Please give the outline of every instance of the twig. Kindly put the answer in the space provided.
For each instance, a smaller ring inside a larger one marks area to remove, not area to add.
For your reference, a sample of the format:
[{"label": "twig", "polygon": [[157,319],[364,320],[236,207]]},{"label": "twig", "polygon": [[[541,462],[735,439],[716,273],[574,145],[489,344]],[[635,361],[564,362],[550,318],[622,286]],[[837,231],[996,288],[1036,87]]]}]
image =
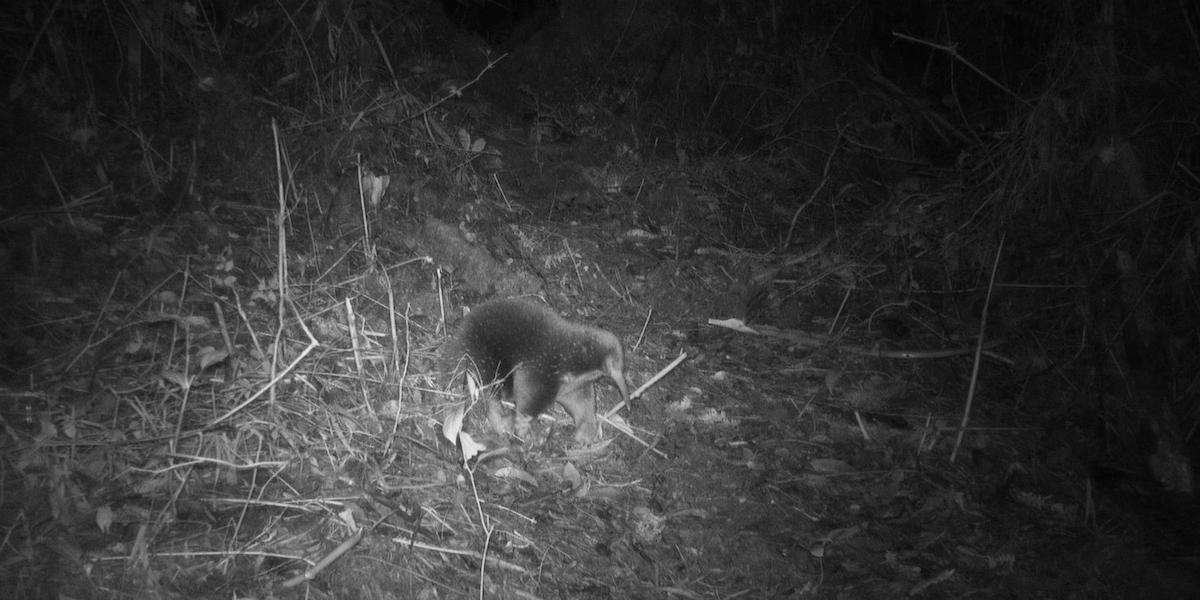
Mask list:
[{"label": "twig", "polygon": [[1004,246],[1006,234],[1002,234],[996,253],[989,281],[989,287],[982,310],[980,320],[980,325],[970,383],[960,427],[950,458],[950,463],[954,462],[962,442],[968,425],[980,367],[990,303],[993,296],[994,286],[997,269]]},{"label": "twig", "polygon": [[69,222],[72,228],[77,227],[65,196],[57,179],[53,170],[46,159],[44,154],[40,155],[48,176],[55,189],[57,195]]},{"label": "twig", "polygon": [[[179,558],[212,557],[246,556],[276,558],[287,560],[306,561],[303,557],[294,555],[263,551],[239,551],[235,552],[225,551],[203,551],[190,550],[177,552],[157,552],[148,554],[149,557],[158,558]],[[107,556],[95,556],[89,558],[98,562],[126,561],[129,557],[119,554]]]},{"label": "twig", "polygon": [[481,525],[485,534],[483,552],[482,550],[479,571],[479,599],[483,600],[484,596],[485,571],[487,563],[488,551],[490,547],[490,540],[494,531],[495,527],[487,517],[482,509],[482,504],[477,491],[474,470],[464,462],[464,468],[468,474],[468,479],[471,485],[472,494],[476,505]]},{"label": "twig", "polygon": [[837,130],[839,135],[835,140],[833,147],[830,151],[823,169],[822,179],[818,185],[810,194],[807,200],[799,206],[793,215],[784,243],[782,247],[785,249],[790,246],[796,224],[799,216],[807,207],[813,203],[817,196],[829,180],[829,175],[833,159],[841,142],[843,135],[843,127],[839,125]]},{"label": "twig", "polygon": [[[650,443],[645,441],[635,434],[630,426],[622,421],[615,421],[610,419],[611,414],[607,414],[599,416],[606,424],[620,432],[641,445],[650,451],[665,459],[668,456],[663,452],[658,450]],[[612,441],[607,440],[603,443],[606,445]]]},{"label": "twig", "polygon": [[847,288],[837,311],[831,321],[826,335],[833,335],[836,330],[835,328],[841,317],[853,292],[855,291],[856,287],[852,285]]},{"label": "twig", "polygon": [[[688,356],[686,352],[682,352],[679,356],[668,365],[662,369],[629,395],[631,400],[639,397],[648,389],[656,383],[672,370],[684,361]],[[610,417],[626,405],[626,401],[622,400],[605,414],[606,417]]]},{"label": "twig", "polygon": [[514,573],[529,575],[528,569],[514,563],[493,557],[487,557],[475,551],[437,546],[417,541],[411,537],[399,537],[391,538],[396,543],[413,548],[441,553],[449,555],[470,557]]},{"label": "twig", "polygon": [[376,266],[376,250],[371,240],[370,223],[363,186],[363,174],[360,155],[356,165],[357,169],[357,185],[358,191],[360,212],[363,224],[363,229],[364,259],[371,269]]},{"label": "twig", "polygon": [[831,45],[841,29],[848,19],[858,8],[862,3],[857,1],[838,21],[821,46],[821,48],[817,54],[818,57],[826,57]]},{"label": "twig", "polygon": [[383,456],[388,456],[397,432],[401,418],[404,396],[404,383],[407,373],[409,362],[411,343],[409,335],[409,320],[407,306],[405,317],[405,356],[402,368],[400,364],[398,350],[398,336],[394,292],[390,276],[386,268],[383,271],[388,296],[389,326],[393,350],[392,355],[392,373],[399,374],[395,412],[393,416],[393,428],[385,445]]},{"label": "twig", "polygon": [[[737,332],[783,339],[801,348],[815,348],[830,342],[833,338],[824,334],[816,334],[795,330],[788,330],[762,325],[751,328],[738,319],[723,320],[709,319],[707,324],[733,330]],[[840,351],[862,356],[892,359],[917,360],[948,358],[969,353],[973,350],[967,347],[925,350],[898,349],[894,350],[887,350],[848,345],[836,347]],[[1014,364],[1013,359],[988,351],[1001,345],[1004,340],[998,339],[990,341],[983,345],[984,355],[1005,364]]]},{"label": "twig", "polygon": [[[70,372],[76,363],[91,349],[108,341],[114,334],[109,334],[93,345],[93,340],[102,323],[105,313],[109,307],[118,285],[122,280],[123,271],[114,277],[113,283],[106,297],[101,305],[101,309],[94,322],[89,332],[83,348],[73,359],[69,361],[63,369],[63,372]],[[179,273],[175,272],[169,275],[155,287],[135,305],[134,310],[138,308],[172,278]],[[127,317],[131,315],[132,310]]]},{"label": "twig", "polygon": [[[505,53],[494,59],[488,59],[488,63],[476,74],[474,78],[468,81],[461,86],[453,87],[442,97],[415,114],[404,117],[401,121],[402,122],[422,117],[435,108],[445,102],[453,98],[461,96],[462,91],[470,87],[479,81],[483,74],[495,67],[499,62],[509,55]],[[385,103],[377,108],[382,108],[387,105]]]},{"label": "twig", "polygon": [[639,2],[635,1],[632,6],[621,31],[609,55],[606,59],[603,66],[597,76],[597,84],[605,71],[606,72],[616,54],[623,43],[624,38],[630,27],[632,21],[639,7]]},{"label": "twig", "polygon": [[[262,359],[267,356],[259,340],[258,335],[254,330],[253,326],[240,300],[240,296],[237,291],[236,287],[230,288],[233,294],[236,308],[240,318],[246,326],[249,335],[254,346],[258,358]],[[230,351],[232,354],[232,347]]]},{"label": "twig", "polygon": [[371,402],[370,394],[367,388],[367,379],[364,369],[361,344],[359,338],[359,332],[355,313],[348,296],[344,301],[344,305],[352,350],[360,393],[362,400],[373,420],[378,421],[378,416],[375,412]]},{"label": "twig", "polygon": [[585,288],[580,271],[576,255],[570,246],[569,241],[564,238],[563,242],[567,255],[570,259],[576,275],[579,286],[580,292],[584,292]]},{"label": "twig", "polygon": [[647,312],[644,322],[638,337],[630,351],[635,351],[640,347],[640,345],[643,339],[650,320],[653,313],[653,308],[651,307]]},{"label": "twig", "polygon": [[[972,352],[972,348],[966,347],[942,349],[938,350],[908,350],[904,349],[892,350],[876,349],[853,346],[839,346],[838,350],[861,356],[879,358],[909,360],[920,360],[948,358],[965,354]],[[998,347],[1004,341],[1000,339],[990,341],[983,345],[984,355],[1006,364],[1013,364],[1014,360],[988,350]]]},{"label": "twig", "polygon": [[865,441],[870,442],[872,439],[868,432],[864,421],[860,411],[855,409],[854,414],[856,422]]},{"label": "twig", "polygon": [[236,471],[256,469],[267,467],[283,468],[287,466],[287,461],[259,461],[243,463],[235,463],[231,461],[213,457],[201,456],[176,452],[168,452],[164,455],[174,458],[182,459],[187,462],[172,463],[164,467],[155,469],[143,469],[135,467],[128,468],[132,472],[141,472],[153,475],[157,475],[171,472],[180,468],[198,465],[214,465]]},{"label": "twig", "polygon": [[63,0],[56,0],[40,26],[16,75],[12,78],[9,91],[9,99],[15,98],[11,92],[19,86],[25,71],[32,59],[37,49],[42,38],[53,21]]},{"label": "twig", "polygon": [[994,79],[957,52],[957,44],[948,46],[939,44],[916,38],[897,32],[892,32],[893,36],[903,40],[927,46],[945,52],[955,59],[961,62],[984,79],[1006,93],[1019,102],[1027,106],[1031,106],[1030,102],[1021,97],[1011,90]]},{"label": "twig", "polygon": [[[274,394],[276,384],[290,373],[298,365],[320,344],[304,322],[300,312],[290,301],[287,295],[286,221],[286,198],[283,180],[282,151],[278,125],[273,120],[272,127],[275,142],[277,175],[278,212],[276,216],[277,236],[277,256],[278,326],[276,334],[276,343],[272,345],[274,351],[271,360],[271,379],[255,393],[208,424],[203,429],[210,429],[242,410],[252,402],[267,392]],[[296,321],[308,337],[309,345],[290,363],[278,371],[278,358],[283,349],[283,336],[286,326],[286,316],[289,305],[297,316]]]},{"label": "twig", "polygon": [[[272,118],[272,128],[274,140],[275,158],[277,173],[277,197],[278,205],[276,217],[277,239],[277,274],[276,278],[278,297],[277,311],[278,321],[278,328],[281,336],[285,325],[285,311],[284,298],[287,291],[287,259],[286,230],[285,223],[287,211],[284,178],[284,169],[282,155],[283,150],[277,123]],[[275,343],[276,355],[281,344]]]},{"label": "twig", "polygon": [[284,582],[281,587],[284,589],[294,587],[306,581],[310,581],[318,575],[327,567],[347,552],[361,540],[366,528],[360,527],[356,533],[351,537],[343,542],[327,555],[314,565],[300,574]]},{"label": "twig", "polygon": [[1197,32],[1190,18],[1186,8],[1187,4],[1184,0],[1179,1],[1182,20],[1186,26],[1191,38],[1192,43],[1198,59],[1200,59],[1200,40],[1198,40]]}]

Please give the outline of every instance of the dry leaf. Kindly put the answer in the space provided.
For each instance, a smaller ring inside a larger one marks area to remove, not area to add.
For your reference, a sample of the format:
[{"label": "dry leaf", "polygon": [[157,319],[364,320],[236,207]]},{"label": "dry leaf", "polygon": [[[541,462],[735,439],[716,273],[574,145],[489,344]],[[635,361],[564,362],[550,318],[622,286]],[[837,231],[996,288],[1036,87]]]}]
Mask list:
[{"label": "dry leaf", "polygon": [[108,533],[113,522],[113,511],[110,505],[103,505],[96,510],[95,521],[102,533]]},{"label": "dry leaf", "polygon": [[505,479],[516,479],[531,484],[529,485],[537,486],[537,479],[524,470],[511,466],[505,466],[496,470],[493,474],[494,476]]},{"label": "dry leaf", "polygon": [[228,352],[224,350],[219,350],[209,346],[205,346],[198,350],[196,357],[200,364],[200,370],[204,370],[213,365],[224,361],[228,356]]},{"label": "dry leaf", "polygon": [[815,458],[810,461],[810,468],[819,473],[835,473],[854,472],[855,470],[851,465],[839,459],[823,458]]},{"label": "dry leaf", "polygon": [[464,405],[460,405],[451,410],[443,422],[442,429],[443,436],[449,441],[453,443],[457,441],[459,433],[461,432],[465,414]]},{"label": "dry leaf", "polygon": [[474,441],[471,435],[466,432],[459,432],[459,442],[463,456],[464,464],[481,452],[487,449],[486,446]]}]

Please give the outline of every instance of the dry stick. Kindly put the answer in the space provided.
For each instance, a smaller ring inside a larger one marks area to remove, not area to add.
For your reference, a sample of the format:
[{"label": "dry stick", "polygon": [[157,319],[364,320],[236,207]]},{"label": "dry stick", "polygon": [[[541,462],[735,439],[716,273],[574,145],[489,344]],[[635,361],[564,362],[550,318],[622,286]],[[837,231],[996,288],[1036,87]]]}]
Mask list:
[{"label": "dry stick", "polygon": [[872,439],[867,429],[864,421],[860,411],[855,409],[854,414],[856,422],[865,441],[870,442]]},{"label": "dry stick", "polygon": [[362,217],[363,227],[364,258],[367,264],[370,268],[374,268],[376,261],[376,251],[371,241],[369,217],[366,205],[365,194],[363,188],[363,174],[360,158],[357,162],[357,179],[359,196],[360,212]]},{"label": "dry stick", "polygon": [[240,296],[235,288],[230,288],[234,296],[235,304],[239,317],[248,329],[248,333],[251,339],[257,353],[257,358],[265,359],[266,355],[261,345],[257,334],[254,330],[251,322],[248,317],[240,300]]},{"label": "dry stick", "polygon": [[[628,425],[610,420],[609,415],[601,415],[599,418],[609,426],[645,447],[648,451],[653,452],[664,459],[668,458],[665,453],[655,448],[654,445],[638,437]],[[605,447],[612,440],[607,440],[604,443]]]},{"label": "dry stick", "polygon": [[1128,210],[1124,213],[1099,230],[1096,234],[1104,234],[1109,230],[1121,224],[1126,218],[1160,200],[1175,195],[1178,199],[1178,195],[1171,191],[1164,191],[1157,194],[1138,205]]},{"label": "dry stick", "polygon": [[[642,445],[649,450],[663,458],[667,458],[664,453],[654,448],[653,445],[643,440],[633,433],[632,429],[626,425],[622,425],[612,421],[611,417],[627,405],[627,401],[623,399],[600,417],[604,422],[618,431]],[[630,395],[630,400],[638,398],[647,390],[680,364],[689,356],[684,351],[673,361],[653,376]]]},{"label": "dry stick", "polygon": [[[185,262],[185,266],[179,292],[177,293],[178,301],[176,305],[173,309],[179,315],[189,294],[190,258]],[[171,364],[171,357],[175,352],[177,340],[177,335],[172,335],[167,352],[166,361],[167,365]],[[172,321],[172,326],[173,332],[178,330],[181,321],[177,319]],[[185,369],[183,373],[183,380],[186,386],[188,382],[187,375],[187,365],[185,361]],[[185,359],[191,357],[187,353],[187,349],[190,345],[185,340]],[[190,332],[189,328],[185,327],[185,335]]]},{"label": "dry stick", "polygon": [[[311,283],[314,284],[321,282],[328,275],[340,266],[343,261],[347,259],[349,255],[354,249],[354,244],[349,244],[347,248],[342,252],[340,256],[329,265],[327,269],[316,277]],[[340,287],[344,282],[339,282],[331,287]]]},{"label": "dry stick", "polygon": [[[168,522],[168,519],[173,520],[178,513],[178,509],[175,508],[178,504],[179,499],[185,489],[188,489],[188,482],[195,469],[188,467],[179,479],[178,484],[174,490],[167,504],[159,513],[158,518],[156,518],[148,539],[156,538]],[[148,546],[143,549],[143,551],[148,551]],[[148,565],[148,556],[146,559]]]},{"label": "dry stick", "polygon": [[1029,107],[1030,102],[1024,99],[1008,88],[994,79],[957,52],[957,44],[948,46],[939,44],[916,38],[897,32],[892,32],[892,35],[900,39],[922,45],[945,52],[955,59],[962,63],[990,83],[1006,93],[1019,102]]},{"label": "dry stick", "polygon": [[216,466],[236,471],[258,469],[265,467],[279,468],[286,467],[288,463],[284,461],[258,461],[238,463],[218,458],[168,451],[166,456],[187,461],[180,463],[173,463],[165,467],[153,469],[132,469],[132,470],[152,475],[158,475],[168,473],[180,468],[202,465]]},{"label": "dry stick", "polygon": [[484,546],[479,568],[479,599],[483,600],[484,596],[485,571],[490,541],[495,528],[494,524],[487,518],[482,509],[482,504],[477,491],[474,470],[464,463],[464,468],[468,473],[468,477],[480,520],[480,523],[485,533]]},{"label": "dry stick", "polygon": [[[286,233],[284,226],[286,215],[286,201],[284,187],[278,124],[273,119],[272,126],[274,138],[277,173],[278,213],[276,218],[277,234],[278,325],[270,364],[271,368],[270,379],[262,388],[240,403],[206,425],[203,429],[209,429],[224,421],[240,411],[265,393],[269,392],[273,401],[276,389],[275,384],[281,380],[306,358],[320,344],[301,318],[301,312],[291,302],[286,293],[287,284]],[[278,360],[282,350],[288,305],[297,316],[297,323],[309,338],[309,345],[290,363],[281,370],[278,367]]]},{"label": "dry stick", "polygon": [[496,188],[500,194],[506,205],[509,210],[513,209],[512,205],[502,185],[499,181],[496,173],[493,173],[492,176]]},{"label": "dry stick", "polygon": [[834,317],[831,321],[826,335],[832,336],[834,334],[836,325],[840,319],[855,288],[853,285],[846,289],[844,296]]},{"label": "dry stick", "polygon": [[[839,346],[838,350],[861,356],[877,358],[912,360],[935,359],[948,358],[970,353],[974,351],[969,347],[951,348],[936,350],[908,350],[904,349],[888,350],[855,346]],[[990,351],[999,346],[1003,340],[997,339],[988,342],[983,345],[984,355],[1004,364],[1014,364],[1014,360]]]},{"label": "dry stick", "polygon": [[403,403],[403,385],[407,372],[409,356],[408,317],[407,307],[405,316],[406,330],[405,361],[402,371],[399,360],[397,327],[394,292],[389,274],[386,268],[382,270],[387,290],[389,314],[389,328],[392,344],[392,374],[400,374],[397,389],[396,408],[393,417],[393,429],[385,444],[383,456],[388,456],[397,432],[401,416],[401,411]]},{"label": "dry stick", "polygon": [[23,76],[26,69],[30,63],[37,49],[42,38],[52,23],[57,12],[62,3],[62,0],[56,0],[40,26],[16,75],[11,80],[8,96],[11,99],[15,99],[14,90],[18,89],[19,82],[23,81]]},{"label": "dry stick", "polygon": [[632,352],[636,352],[644,338],[647,327],[653,312],[652,306],[648,311],[639,335],[631,350]]},{"label": "dry stick", "polygon": [[375,413],[371,404],[364,371],[361,347],[359,339],[356,316],[348,296],[344,302],[356,371],[362,400],[373,420],[378,421],[378,417]]},{"label": "dry stick", "polygon": [[228,324],[219,303],[214,299],[211,301],[214,313],[217,319],[219,329],[225,346],[226,356],[231,357],[235,351],[228,328]]},{"label": "dry stick", "polygon": [[[271,371],[274,376],[277,366],[277,359],[281,351],[283,337],[285,329],[285,299],[288,285],[287,278],[286,233],[284,223],[286,216],[286,208],[284,176],[284,170],[280,135],[277,122],[272,117],[272,126],[277,174],[277,197],[278,205],[276,217],[277,239],[277,274],[276,278],[278,298],[277,303],[277,335],[275,339],[271,361]],[[274,400],[273,385],[270,398]]]},{"label": "dry stick", "polygon": [[[178,416],[173,433],[174,437],[168,441],[168,452],[173,453],[177,450],[180,433],[190,397],[191,383],[189,376],[191,364],[191,353],[187,350],[191,345],[191,327],[184,327],[184,344],[183,353],[184,361],[182,383],[182,391]],[[191,475],[194,471],[193,466],[187,466],[179,480],[167,504],[159,513],[155,519],[151,532],[151,539],[155,538],[167,523],[169,517],[177,513],[176,507],[179,497],[187,486]],[[190,258],[186,263],[177,305],[174,310],[178,313],[187,300],[188,286],[190,279]],[[174,341],[166,357],[166,364],[170,364],[171,356],[174,352]]]},{"label": "dry stick", "polygon": [[634,391],[631,395],[631,399],[640,398],[649,388],[655,384],[671,371],[688,358],[687,352],[681,352],[679,356],[668,365],[662,369]]},{"label": "dry stick", "polygon": [[42,153],[40,156],[47,172],[48,176],[54,187],[57,195],[70,224],[72,228],[77,227],[65,196],[50,165]]},{"label": "dry stick", "polygon": [[606,59],[598,73],[594,88],[598,88],[602,75],[607,72],[609,66],[622,45],[625,36],[629,30],[632,21],[639,7],[639,2],[635,0],[626,19],[609,55]]},{"label": "dry stick", "polygon": [[[148,557],[161,558],[221,557],[240,556],[248,556],[274,558],[303,562],[308,560],[301,556],[263,551],[241,551],[237,552],[221,551],[190,551],[148,553]],[[128,557],[116,555],[88,557],[98,562],[125,561]]]},{"label": "dry stick", "polygon": [[415,536],[407,537],[396,536],[391,540],[406,547],[430,551],[453,556],[461,556],[473,558],[487,563],[507,571],[524,575],[530,575],[528,569],[519,565],[493,556],[487,558],[475,551],[431,545],[427,543],[416,541]]},{"label": "dry stick", "polygon": [[1198,59],[1200,59],[1200,39],[1198,39],[1197,32],[1189,16],[1186,8],[1187,4],[1182,0],[1180,0],[1181,17],[1186,26],[1191,38]]},{"label": "dry stick", "polygon": [[512,592],[514,595],[522,600],[542,600],[542,598],[531,593],[520,589],[513,589]]},{"label": "dry stick", "polygon": [[[235,523],[233,532],[229,539],[234,540],[240,539],[239,535],[246,523],[248,514],[254,505],[263,506],[262,500],[270,488],[270,483],[278,477],[287,467],[286,462],[275,467],[274,472],[264,481],[260,485],[259,480],[260,470],[256,468],[252,471],[250,484],[246,490],[246,500],[242,505]],[[257,439],[256,457],[262,457],[267,442],[261,435]],[[255,542],[252,540],[245,543],[242,548],[248,548]],[[255,498],[255,490],[257,490],[257,495]]]},{"label": "dry stick", "polygon": [[[400,374],[399,383],[397,389],[397,408],[396,419],[394,425],[394,433],[398,425],[404,398],[404,383],[406,380],[411,361],[411,350],[412,346],[411,331],[410,304],[406,303],[406,309],[404,317],[405,329],[405,341],[404,362]],[[389,302],[393,301],[391,297],[393,292],[388,278],[389,286],[388,290],[389,296]]]},{"label": "dry stick", "polygon": [[284,589],[294,587],[306,581],[310,581],[320,574],[323,570],[348,551],[362,539],[366,527],[360,527],[356,533],[351,537],[343,542],[336,548],[313,566],[306,570],[301,574],[285,581],[281,586]]},{"label": "dry stick", "polygon": [[[315,65],[312,54],[306,42],[307,37],[304,32],[303,28],[298,25],[289,10],[282,10],[282,14],[286,17],[289,24],[295,33],[294,39],[298,40],[306,58],[314,82],[315,94],[319,106],[324,110],[327,104],[322,94],[322,88],[317,82],[323,81],[323,78]],[[282,8],[282,3],[277,0],[276,3]]]},{"label": "dry stick", "polygon": [[[831,341],[831,336],[823,334],[814,334],[797,330],[785,330],[764,325],[749,327],[739,320],[733,319],[724,320],[708,319],[709,325],[730,329],[737,332],[781,339],[808,348],[821,346]],[[965,347],[930,350],[920,350],[904,349],[888,350],[850,345],[841,345],[836,348],[840,351],[867,357],[893,359],[918,360],[948,358],[972,352],[972,348]],[[1012,359],[990,351],[1003,343],[1002,339],[988,341],[983,347],[984,355],[1004,364],[1015,364]]]},{"label": "dry stick", "polygon": [[[101,325],[105,313],[108,309],[117,286],[120,282],[122,273],[118,273],[114,278],[113,283],[104,301],[82,349],[73,359],[68,362],[62,372],[70,372],[73,367],[83,356],[87,352],[95,346],[105,343],[113,336],[110,334],[94,344],[92,342]],[[143,297],[126,315],[126,319],[132,316],[133,310],[137,310],[144,303],[168,281],[177,274],[173,272],[152,289],[150,293]]]},{"label": "dry stick", "polygon": [[828,182],[832,161],[840,144],[843,134],[843,129],[839,124],[838,129],[838,135],[824,165],[822,178],[819,184],[813,191],[808,198],[796,211],[793,216],[782,248],[785,249],[790,246],[794,230],[799,216],[806,208],[814,202],[817,196]]},{"label": "dry stick", "polygon": [[1002,234],[998,247],[990,276],[988,290],[982,310],[979,330],[971,378],[961,423],[949,461],[953,463],[961,446],[969,421],[974,395],[976,389],[984,344],[984,339],[990,303],[993,295],[996,273],[1005,242],[1006,234]]},{"label": "dry stick", "polygon": [[[667,374],[685,360],[688,356],[686,352],[682,352],[679,356],[668,365],[662,369],[643,384],[632,393],[630,395],[630,400],[638,398],[648,389],[660,380]],[[604,416],[607,419],[619,411],[626,406],[627,402],[624,399],[609,410]]]},{"label": "dry stick", "polygon": [[445,293],[443,285],[443,272],[441,267],[437,267],[435,271],[436,274],[437,292],[439,303],[439,314],[440,318],[436,330],[438,334],[446,334],[446,302]]},{"label": "dry stick", "polygon": [[384,62],[390,76],[392,82],[399,82],[400,78],[396,75],[395,70],[389,58],[389,54],[381,40],[374,22],[370,22],[370,32],[375,42],[376,47],[380,56]]},{"label": "dry stick", "polygon": [[828,55],[829,49],[832,43],[848,19],[859,7],[860,3],[856,2],[851,7],[838,21],[835,26],[822,44],[817,56],[824,58]]},{"label": "dry stick", "polygon": [[[184,359],[183,379],[185,383],[182,395],[178,418],[174,430],[174,438],[169,443],[170,452],[175,452],[178,442],[178,437],[181,433],[185,414],[187,409],[190,396],[191,382],[189,378],[191,353],[186,350],[190,345],[190,328],[184,327],[185,340]],[[184,305],[187,301],[188,285],[190,278],[190,257],[185,262],[184,273],[177,305],[174,309],[179,315]]]},{"label": "dry stick", "polygon": [[604,269],[598,266],[595,272],[597,276],[601,278],[610,289],[616,297],[624,299],[629,298],[629,294],[627,286],[624,290],[620,290],[615,286],[607,275]]},{"label": "dry stick", "polygon": [[566,249],[567,255],[571,260],[575,274],[576,274],[581,294],[586,291],[579,268],[578,262],[575,254],[571,248],[568,240],[564,239],[563,242]]},{"label": "dry stick", "polygon": [[[442,97],[415,114],[402,118],[400,123],[417,118],[422,118],[436,107],[452,98],[461,97],[463,91],[477,83],[483,74],[495,67],[499,62],[509,55],[505,53],[494,59],[488,59],[488,63],[476,74],[474,78],[466,82],[461,86],[453,87]],[[436,139],[428,129],[428,125],[426,125],[427,133],[431,139]],[[378,108],[381,109],[388,104],[380,104]]]}]

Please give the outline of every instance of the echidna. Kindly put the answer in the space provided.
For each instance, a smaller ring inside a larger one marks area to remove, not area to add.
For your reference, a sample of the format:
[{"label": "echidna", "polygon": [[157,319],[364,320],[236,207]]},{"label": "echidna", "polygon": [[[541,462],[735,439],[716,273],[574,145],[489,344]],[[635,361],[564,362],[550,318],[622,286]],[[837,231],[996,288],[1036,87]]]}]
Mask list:
[{"label": "echidna", "polygon": [[456,379],[466,370],[474,372],[482,385],[498,384],[500,394],[488,394],[488,415],[493,427],[502,432],[515,431],[510,422],[502,416],[499,400],[511,400],[516,408],[515,435],[524,438],[530,433],[532,420],[556,402],[564,407],[576,423],[575,441],[586,444],[595,442],[599,434],[591,383],[604,376],[611,378],[619,390],[623,399],[628,400],[623,348],[618,338],[606,330],[567,321],[545,305],[522,299],[496,299],[475,307],[465,318],[457,333],[441,352],[441,369]]}]

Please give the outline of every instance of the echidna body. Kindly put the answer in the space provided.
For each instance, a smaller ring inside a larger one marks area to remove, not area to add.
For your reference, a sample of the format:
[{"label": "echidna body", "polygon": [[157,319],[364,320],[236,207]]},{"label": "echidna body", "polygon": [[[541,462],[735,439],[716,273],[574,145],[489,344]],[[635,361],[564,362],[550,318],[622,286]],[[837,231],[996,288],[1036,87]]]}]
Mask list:
[{"label": "echidna body", "polygon": [[[558,401],[572,416],[576,426],[575,439],[583,444],[596,441],[598,429],[591,383],[606,375],[615,383],[624,399],[629,399],[624,374],[624,358],[622,345],[616,336],[605,330],[567,321],[546,306],[522,299],[498,299],[476,306],[465,318],[458,332],[441,354],[443,373],[458,373],[467,368],[476,374],[483,385],[498,383],[500,399],[511,400],[516,408],[516,435],[524,437],[529,434],[532,419]],[[488,414],[493,426],[500,431],[511,431],[493,394],[489,394]]]}]

